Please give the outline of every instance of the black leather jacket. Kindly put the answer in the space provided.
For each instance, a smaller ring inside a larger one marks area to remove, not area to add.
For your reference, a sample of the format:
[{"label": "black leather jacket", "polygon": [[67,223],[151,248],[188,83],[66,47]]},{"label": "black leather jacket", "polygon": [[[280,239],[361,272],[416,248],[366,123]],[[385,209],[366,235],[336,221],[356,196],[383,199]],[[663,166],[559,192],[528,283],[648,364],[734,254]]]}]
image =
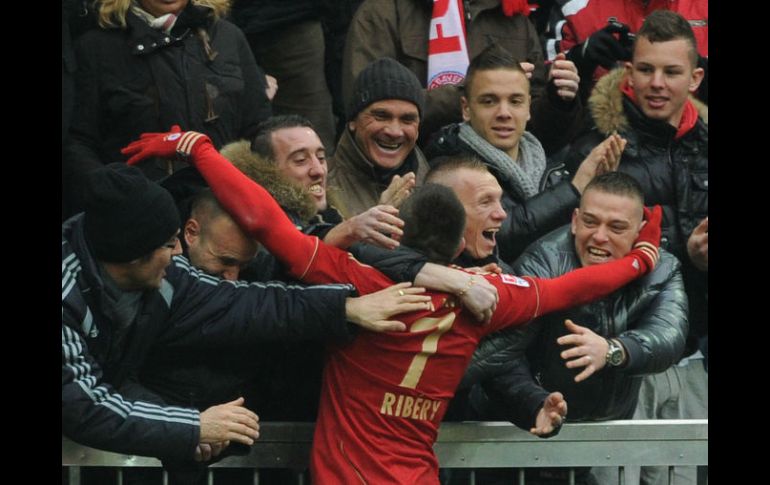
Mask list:
[{"label": "black leather jacket", "polygon": [[[471,404],[481,419],[506,419],[527,428],[533,425],[536,415],[549,392],[558,391],[563,394],[569,406],[568,420],[585,421],[616,419],[630,419],[635,408],[642,374],[662,372],[679,359],[688,330],[687,303],[678,260],[662,248],[660,260],[653,272],[633,282],[604,299],[565,311],[547,315],[522,328],[498,333],[483,341],[474,355],[463,382],[463,386],[476,385],[471,394]],[[559,353],[566,349],[556,343],[557,338],[568,333],[563,320],[568,319],[605,337],[619,339],[627,350],[628,360],[623,368],[606,367],[581,383],[575,383],[574,378],[582,369],[567,369]],[[580,267],[569,225],[554,231],[528,248],[514,264],[515,274],[545,277],[555,277]]]}]

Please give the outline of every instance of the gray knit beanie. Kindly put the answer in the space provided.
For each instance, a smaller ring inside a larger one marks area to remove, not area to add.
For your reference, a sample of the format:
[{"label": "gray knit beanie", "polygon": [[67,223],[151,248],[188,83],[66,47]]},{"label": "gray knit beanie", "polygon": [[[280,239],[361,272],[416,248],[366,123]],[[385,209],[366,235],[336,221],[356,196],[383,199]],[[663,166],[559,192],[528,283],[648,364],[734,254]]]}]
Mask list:
[{"label": "gray knit beanie", "polygon": [[384,57],[369,63],[359,74],[354,83],[352,98],[348,106],[347,117],[348,121],[353,120],[359,112],[376,101],[391,99],[398,99],[413,102],[417,106],[421,119],[423,114],[425,101],[424,91],[417,77],[405,67],[392,58]]}]

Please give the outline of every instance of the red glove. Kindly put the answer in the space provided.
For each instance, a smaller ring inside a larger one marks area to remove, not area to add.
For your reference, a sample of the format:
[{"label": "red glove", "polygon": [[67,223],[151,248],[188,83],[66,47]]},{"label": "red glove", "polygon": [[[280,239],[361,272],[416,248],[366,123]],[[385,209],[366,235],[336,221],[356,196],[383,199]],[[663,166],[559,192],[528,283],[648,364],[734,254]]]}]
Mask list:
[{"label": "red glove", "polygon": [[659,258],[658,248],[660,244],[661,230],[662,210],[660,205],[655,205],[652,210],[644,206],[644,219],[648,222],[641,230],[632,250],[629,254],[635,256],[641,265],[641,272],[644,274],[651,272],[655,266]]},{"label": "red glove", "polygon": [[134,164],[147,157],[181,157],[196,168],[208,183],[221,205],[250,237],[260,240],[267,249],[287,265],[291,273],[300,279],[307,272],[315,256],[318,238],[304,235],[296,228],[273,198],[265,189],[242,173],[216,150],[208,136],[194,131],[182,132],[176,124],[169,133],[147,133],[120,151],[126,155],[132,155],[127,164]]},{"label": "red glove", "polygon": [[145,159],[153,157],[172,159],[178,156],[185,158],[189,157],[195,147],[207,143],[212,144],[208,136],[194,131],[182,132],[179,125],[173,125],[170,132],[164,133],[145,133],[140,136],[140,139],[133,142],[120,150],[122,154],[132,156],[128,159],[127,164],[133,165]]}]

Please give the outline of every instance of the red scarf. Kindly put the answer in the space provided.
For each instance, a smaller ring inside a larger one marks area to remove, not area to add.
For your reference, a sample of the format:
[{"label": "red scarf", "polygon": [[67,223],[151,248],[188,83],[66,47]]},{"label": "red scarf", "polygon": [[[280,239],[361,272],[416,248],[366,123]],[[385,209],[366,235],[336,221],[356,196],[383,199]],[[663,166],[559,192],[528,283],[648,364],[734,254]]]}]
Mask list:
[{"label": "red scarf", "polygon": [[[685,104],[683,113],[674,139],[679,139],[696,126],[698,118],[698,111],[690,99],[687,99]],[[629,98],[635,105],[640,106],[633,89],[629,86],[628,77],[625,77],[620,85],[621,92]]]},{"label": "red scarf", "polygon": [[428,90],[448,84],[460,84],[464,79],[469,63],[464,20],[463,5],[461,0],[434,0],[433,13],[429,30],[428,57],[428,71],[427,86]]}]

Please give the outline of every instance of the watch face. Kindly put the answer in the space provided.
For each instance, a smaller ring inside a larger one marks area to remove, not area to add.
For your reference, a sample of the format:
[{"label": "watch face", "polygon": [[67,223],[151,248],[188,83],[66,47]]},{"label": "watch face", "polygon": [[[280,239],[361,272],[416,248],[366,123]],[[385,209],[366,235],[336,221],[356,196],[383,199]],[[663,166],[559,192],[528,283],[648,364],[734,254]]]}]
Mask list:
[{"label": "watch face", "polygon": [[608,361],[611,366],[616,366],[621,365],[623,357],[622,350],[616,347],[614,347],[609,353],[608,357]]}]

